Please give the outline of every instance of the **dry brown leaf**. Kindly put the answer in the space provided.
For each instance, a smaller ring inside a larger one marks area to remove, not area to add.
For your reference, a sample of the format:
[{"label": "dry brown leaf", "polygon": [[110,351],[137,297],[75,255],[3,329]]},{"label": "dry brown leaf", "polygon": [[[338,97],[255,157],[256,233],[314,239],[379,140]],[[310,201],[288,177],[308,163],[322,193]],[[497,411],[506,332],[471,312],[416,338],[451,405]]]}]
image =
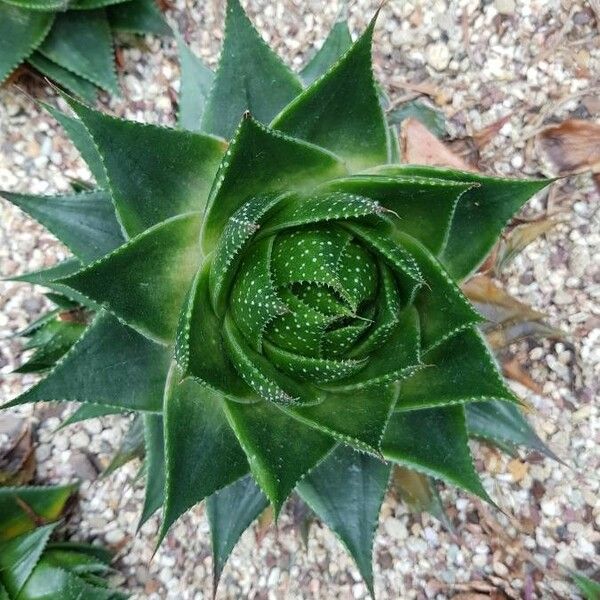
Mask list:
[{"label": "dry brown leaf", "polygon": [[257,519],[257,523],[255,529],[255,537],[257,544],[260,544],[266,535],[268,530],[274,522],[274,515],[272,506],[270,506],[265,509]]},{"label": "dry brown leaf", "polygon": [[453,152],[424,126],[421,122],[414,118],[408,118],[402,122],[400,137],[401,150],[404,162],[414,164],[449,167],[469,171],[476,171],[473,167]]},{"label": "dry brown leaf", "polygon": [[5,451],[0,453],[0,486],[18,486],[27,484],[32,480],[35,472],[36,464],[33,442],[33,436],[31,428],[26,425],[11,442],[9,446]]},{"label": "dry brown leaf", "polygon": [[484,275],[477,275],[462,284],[462,291],[476,306],[489,322],[498,324],[510,321],[540,320],[545,318],[544,314],[535,310],[511,296],[489,277]]},{"label": "dry brown leaf", "polygon": [[513,481],[517,483],[524,479],[528,472],[528,464],[518,459],[512,459],[508,464],[508,470],[512,476]]},{"label": "dry brown leaf", "polygon": [[481,150],[493,140],[499,133],[502,128],[511,118],[513,114],[508,114],[481,130],[473,134],[473,139],[478,149]]},{"label": "dry brown leaf", "polygon": [[524,223],[513,228],[501,242],[499,246],[494,268],[495,272],[498,273],[504,268],[531,243],[555,227],[559,221],[554,218],[543,218],[535,221]]},{"label": "dry brown leaf", "polygon": [[502,368],[505,376],[517,382],[531,390],[536,394],[541,395],[543,391],[542,386],[532,379],[530,375],[524,371],[516,357],[503,363]]},{"label": "dry brown leaf", "polygon": [[558,125],[552,125],[542,130],[538,135],[536,139],[537,150],[541,157],[552,171],[558,175],[567,175],[589,171],[600,172],[600,123],[576,119],[569,119]]}]

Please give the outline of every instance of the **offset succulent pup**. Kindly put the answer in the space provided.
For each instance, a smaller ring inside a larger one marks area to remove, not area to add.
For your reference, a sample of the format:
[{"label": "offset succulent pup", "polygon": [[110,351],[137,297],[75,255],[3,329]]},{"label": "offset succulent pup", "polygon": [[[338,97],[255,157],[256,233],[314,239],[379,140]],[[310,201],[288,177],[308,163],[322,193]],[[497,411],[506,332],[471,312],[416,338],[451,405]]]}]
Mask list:
[{"label": "offset succulent pup", "polygon": [[99,88],[115,94],[120,93],[114,63],[113,34],[118,32],[147,33],[170,35],[171,31],[159,11],[154,0],[0,0],[0,84],[6,79],[22,64],[27,64],[67,90],[88,101],[94,101]]},{"label": "offset succulent pup", "polygon": [[0,599],[5,600],[66,600],[80,598],[88,600],[122,600],[128,596],[110,589],[105,578],[111,571],[111,554],[101,547],[78,543],[49,541],[69,498],[75,490],[75,486],[0,488]]},{"label": "offset succulent pup", "polygon": [[45,379],[6,406],[52,400],[82,402],[77,418],[122,411],[141,412],[145,429],[147,490],[142,522],[162,506],[161,540],[175,520],[196,503],[206,500],[213,538],[215,583],[239,535],[270,503],[276,515],[295,490],[343,541],[373,592],[372,543],[380,506],[395,464],[490,500],[474,468],[468,438],[482,437],[507,446],[536,438],[519,412],[517,399],[507,387],[477,327],[483,321],[457,284],[477,269],[499,237],[506,223],[547,181],[502,179],[452,170],[399,164],[395,133],[386,121],[381,93],[372,75],[371,46],[375,20],[353,44],[345,21],[337,23],[325,44],[299,76],[291,71],[258,36],[237,0],[228,0],[224,49],[215,75],[182,46],[181,130],[118,120],[68,97],[74,118],[53,110],[90,166],[98,188],[86,193],[43,198],[7,193],[2,195],[39,220],[74,252],[71,259],[48,270],[18,278],[50,287],[61,309],[26,332],[69,328],[56,363]]}]

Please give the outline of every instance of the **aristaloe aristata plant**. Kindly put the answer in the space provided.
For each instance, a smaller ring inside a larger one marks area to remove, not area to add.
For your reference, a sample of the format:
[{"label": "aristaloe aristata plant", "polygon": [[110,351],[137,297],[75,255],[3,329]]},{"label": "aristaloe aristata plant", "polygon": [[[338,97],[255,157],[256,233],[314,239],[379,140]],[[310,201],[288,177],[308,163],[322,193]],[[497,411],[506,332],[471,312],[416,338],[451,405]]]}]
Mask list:
[{"label": "aristaloe aristata plant", "polygon": [[547,182],[534,180],[509,180],[450,170],[398,164],[395,135],[387,124],[371,64],[372,23],[354,44],[343,21],[337,24],[322,49],[298,77],[263,43],[236,0],[228,1],[225,38],[218,71],[213,75],[183,47],[182,123],[194,132],[115,119],[68,98],[75,118],[56,112],[89,164],[99,186],[95,191],[71,196],[39,198],[5,193],[6,197],[41,221],[73,251],[74,258],[49,270],[19,278],[47,286],[80,305],[77,324],[86,330],[42,381],[9,404],[56,400],[83,402],[84,416],[119,411],[142,411],[145,426],[147,490],[143,521],[162,505],[161,539],[180,515],[205,498],[211,526],[217,579],[236,540],[269,503],[277,514],[294,489],[345,543],[372,591],[371,548],[379,509],[395,464],[450,483],[484,499],[489,499],[472,464],[469,436],[521,443],[525,424],[477,328],[482,319],[461,292],[457,284],[480,265],[512,215]]},{"label": "aristaloe aristata plant", "polygon": [[51,541],[51,537],[67,502],[76,486],[55,486],[47,487],[0,488],[0,600],[66,600],[79,598],[89,600],[124,600],[127,596],[109,588],[105,576],[111,572],[109,552],[101,547],[80,543]]},{"label": "aristaloe aristata plant", "polygon": [[114,63],[113,34],[117,32],[150,33],[168,36],[171,32],[153,0],[0,0],[0,84],[21,65],[27,64],[69,91],[89,101],[95,100],[98,88],[118,95],[119,89]]}]

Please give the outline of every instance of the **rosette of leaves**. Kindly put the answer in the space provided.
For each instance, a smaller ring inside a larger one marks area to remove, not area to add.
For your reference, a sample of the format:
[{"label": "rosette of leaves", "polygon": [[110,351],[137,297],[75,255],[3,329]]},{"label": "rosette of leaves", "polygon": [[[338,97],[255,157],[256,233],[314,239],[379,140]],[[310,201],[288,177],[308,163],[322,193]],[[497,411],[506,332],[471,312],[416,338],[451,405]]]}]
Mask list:
[{"label": "rosette of leaves", "polygon": [[0,85],[20,66],[25,65],[31,67],[63,88],[88,101],[94,101],[99,88],[118,95],[119,88],[115,67],[113,36],[120,32],[143,34],[171,35],[171,30],[163,18],[154,0],[0,0]]},{"label": "rosette of leaves", "polygon": [[112,570],[110,566],[111,554],[101,547],[79,543],[50,541],[66,505],[77,487],[72,485],[65,486],[0,488],[0,600],[30,600],[53,599],[69,600],[79,598],[94,600],[121,600],[128,596],[110,589],[105,578]]},{"label": "rosette of leaves", "polygon": [[343,20],[298,77],[261,40],[237,0],[228,0],[224,47],[214,75],[181,43],[183,79],[179,130],[109,117],[67,97],[74,117],[51,109],[77,145],[95,177],[98,189],[81,194],[43,198],[14,194],[2,194],[40,221],[73,251],[73,258],[52,268],[17,278],[46,286],[77,303],[91,316],[83,333],[42,380],[8,405],[51,400],[81,402],[77,418],[125,410],[142,414],[145,438],[146,499],[141,522],[162,507],[161,540],[175,520],[191,507],[206,499],[213,541],[215,583],[238,537],[270,503],[277,515],[294,489],[339,537],[354,558],[371,592],[373,588],[371,557],[374,529],[393,465],[401,465],[423,477],[442,480],[489,501],[474,467],[468,444],[470,436],[528,444],[530,431],[477,328],[482,319],[457,286],[480,265],[512,216],[546,181],[510,180],[450,170],[399,164],[395,137],[382,108],[385,99],[372,78],[371,45],[375,19],[354,43]]}]

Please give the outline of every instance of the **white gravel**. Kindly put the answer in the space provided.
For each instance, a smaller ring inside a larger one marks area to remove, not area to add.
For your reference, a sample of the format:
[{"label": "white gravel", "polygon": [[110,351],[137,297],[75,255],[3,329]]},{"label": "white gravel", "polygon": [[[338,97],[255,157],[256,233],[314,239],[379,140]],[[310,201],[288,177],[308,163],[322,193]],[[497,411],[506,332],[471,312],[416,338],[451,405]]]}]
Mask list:
[{"label": "white gravel", "polygon": [[[511,519],[449,489],[442,494],[458,530],[455,538],[427,515],[412,515],[391,495],[385,502],[376,539],[376,589],[380,599],[451,598],[461,593],[500,590],[510,598],[573,598],[577,596],[556,565],[581,568],[600,567],[599,429],[597,395],[600,378],[600,297],[598,196],[588,175],[562,180],[549,202],[544,196],[531,203],[528,214],[539,214],[548,201],[564,220],[556,229],[529,247],[512,265],[504,277],[508,291],[550,315],[550,323],[568,332],[572,343],[521,343],[510,349],[544,390],[539,396],[515,383],[515,390],[535,408],[531,417],[542,438],[573,468],[532,456],[518,482],[513,478],[521,464],[484,447],[473,446],[486,486]],[[540,161],[527,142],[543,121],[575,116],[599,118],[585,111],[597,97],[600,54],[597,23],[584,0],[389,0],[380,16],[375,55],[377,71],[393,99],[411,96],[416,84],[424,86],[450,119],[450,132],[456,137],[469,135],[509,114],[511,119],[483,152],[481,163],[489,172],[517,175],[540,174]],[[211,597],[209,535],[202,507],[191,511],[176,524],[152,561],[158,519],[153,518],[135,535],[143,492],[132,483],[138,467],[132,463],[108,478],[97,478],[98,467],[105,465],[127,426],[124,419],[113,417],[73,426],[54,435],[64,406],[20,409],[38,423],[38,481],[55,482],[81,477],[81,508],[68,527],[78,539],[100,539],[120,551],[118,564],[135,599],[198,599]],[[294,599],[367,598],[367,593],[357,571],[332,534],[317,526],[312,531],[307,553],[292,528],[290,515],[283,513],[277,531],[269,528],[259,546],[252,530],[245,534],[226,568],[220,588],[220,598]],[[11,89],[0,91],[0,189],[46,194],[67,190],[69,177],[86,178],[89,173],[58,127],[20,92]],[[104,104],[110,111],[138,120],[173,124],[179,74],[174,46],[171,41],[125,37],[123,97]],[[296,67],[324,36],[337,11],[336,3],[308,0],[250,0],[244,3],[265,37]],[[7,203],[0,200],[0,274],[7,276],[53,264],[67,255],[52,236]],[[222,34],[222,0],[202,3],[176,0],[168,15],[208,64],[215,66]],[[43,311],[47,304],[39,291],[26,284],[0,283],[0,339],[23,327]],[[0,402],[10,398],[32,383],[33,377],[8,374],[23,358],[19,339],[0,340]],[[351,26],[356,33],[364,27],[380,2],[357,0],[350,5]],[[62,104],[51,91],[35,89],[37,96]]]}]

